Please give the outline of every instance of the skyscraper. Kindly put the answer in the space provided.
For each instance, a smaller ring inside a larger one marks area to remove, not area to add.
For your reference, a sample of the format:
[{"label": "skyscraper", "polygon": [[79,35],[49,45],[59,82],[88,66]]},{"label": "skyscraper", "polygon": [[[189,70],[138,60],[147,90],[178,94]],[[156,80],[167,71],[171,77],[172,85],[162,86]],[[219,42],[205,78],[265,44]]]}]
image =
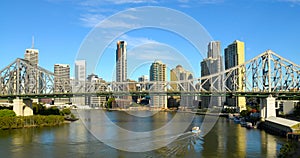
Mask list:
[{"label": "skyscraper", "polygon": [[[166,92],[166,87],[164,82],[162,81],[166,81],[167,74],[166,73],[166,64],[164,64],[160,61],[154,61],[151,66],[150,69],[150,81],[161,81],[156,84],[152,85],[152,88],[151,88],[153,91]],[[156,95],[155,94],[151,96],[151,106],[154,107],[167,108],[167,96],[160,95],[162,96]]]},{"label": "skyscraper", "polygon": [[[87,81],[88,81],[91,88],[90,89],[92,93],[96,93],[98,90],[103,91],[107,90],[106,89],[106,86],[104,85],[105,81],[101,78],[94,74],[90,74],[89,76],[88,74]],[[106,102],[106,96],[98,96],[94,94],[92,95],[90,95],[86,96],[86,105],[88,105],[92,107],[104,107]]]},{"label": "skyscraper", "polygon": [[79,60],[75,61],[75,80],[78,81],[85,81],[86,79],[86,61],[84,60]]},{"label": "skyscraper", "polygon": [[[84,60],[79,60],[75,61],[75,81],[74,85],[72,89],[73,90],[76,92],[84,92],[85,90],[84,88],[80,88],[80,86],[85,86],[86,76],[86,61]],[[73,97],[72,103],[73,102],[78,105],[85,105],[85,97],[81,97],[83,96],[79,97]]]},{"label": "skyscraper", "polygon": [[[173,81],[185,81],[193,79],[193,76],[191,72],[187,70],[184,69],[181,65],[177,65],[176,68],[170,70],[170,80]],[[181,88],[187,88],[187,85],[182,85],[180,86],[175,83],[172,83],[171,86],[174,90],[178,90],[179,91],[184,90]]]},{"label": "skyscraper", "polygon": [[[225,69],[228,69],[244,63],[245,61],[245,49],[244,42],[243,42],[236,40],[226,48],[225,49]],[[241,73],[243,73],[241,69],[239,69],[232,74],[231,74],[227,80],[226,85],[226,87],[233,91],[237,91],[241,92],[245,90],[245,87],[243,87],[243,77],[242,79],[243,74]],[[246,101],[245,97],[237,97],[231,98],[233,97],[227,97],[226,99],[226,103],[230,106],[236,106],[240,111],[246,109]],[[236,84],[233,84],[232,81],[236,81]]]},{"label": "skyscraper", "polygon": [[[192,90],[192,85],[187,81],[193,79],[193,76],[191,72],[184,69],[181,65],[177,65],[176,68],[170,70],[170,80],[173,81],[185,81],[181,83],[171,83],[171,86],[174,91],[188,91]],[[191,107],[193,104],[193,100],[195,99],[191,96],[181,96],[180,99],[180,105],[186,107]],[[180,98],[176,98],[176,96],[172,97],[175,99],[179,99]]]},{"label": "skyscraper", "polygon": [[[28,74],[28,93],[38,93],[40,89],[42,86],[41,80],[40,80],[38,72],[31,67],[28,67],[26,71]],[[25,50],[24,58],[34,67],[37,67],[38,65],[38,59],[39,51],[38,49],[34,49],[34,41],[32,41],[32,47]]]},{"label": "skyscraper", "polygon": [[[139,84],[140,84],[138,88],[140,91],[148,90],[149,88],[149,82],[148,84],[149,79],[148,75],[143,75],[139,77],[138,80]],[[143,83],[146,82],[148,83]]]},{"label": "skyscraper", "polygon": [[38,49],[30,48],[25,50],[25,56],[24,54],[25,60],[28,60],[32,65],[37,66],[38,64],[38,59],[39,51]]},{"label": "skyscraper", "polygon": [[[55,64],[54,67],[54,77],[55,75],[54,82],[54,92],[57,93],[66,93],[71,91],[70,80],[70,66],[67,64]],[[61,103],[63,104],[71,102],[69,98],[55,98],[55,103]]]},{"label": "skyscraper", "polygon": [[[222,63],[222,59],[220,46],[220,42],[218,41],[213,41],[209,42],[208,47],[207,58],[205,59],[201,62],[201,77],[207,76],[213,74],[221,72],[223,68]],[[209,105],[216,106],[222,106],[223,102],[222,97],[218,96],[202,96],[201,99],[201,106],[204,107],[208,107]],[[205,90],[213,92],[217,90],[221,90],[222,86],[221,84],[221,80],[216,81],[218,82],[211,83],[217,78],[213,78],[207,82],[202,86]]]},{"label": "skyscraper", "polygon": [[71,87],[70,86],[70,66],[67,64],[55,64],[54,67],[54,72],[55,78],[54,82],[55,87],[54,91],[56,92],[63,93],[69,92]]},{"label": "skyscraper", "polygon": [[124,41],[119,41],[117,42],[116,57],[116,81],[119,82],[123,82],[127,81],[127,49],[127,43]]}]

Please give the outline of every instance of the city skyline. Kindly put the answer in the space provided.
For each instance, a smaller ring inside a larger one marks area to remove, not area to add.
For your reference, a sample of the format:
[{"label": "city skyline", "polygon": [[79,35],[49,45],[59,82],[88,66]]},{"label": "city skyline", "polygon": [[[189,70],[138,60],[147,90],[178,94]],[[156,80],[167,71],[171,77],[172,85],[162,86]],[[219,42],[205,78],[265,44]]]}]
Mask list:
[{"label": "city skyline", "polygon": [[[1,61],[0,66],[2,68],[13,62],[15,58],[22,57],[25,49],[31,47],[31,38],[34,34],[35,40],[35,48],[39,50],[39,65],[53,72],[53,65],[57,63],[62,63],[69,64],[72,72],[74,72],[74,62],[76,59],[77,50],[84,38],[95,24],[119,11],[133,7],[137,7],[146,5],[167,7],[178,10],[192,17],[204,26],[215,40],[221,41],[221,51],[235,39],[246,42],[246,61],[269,49],[279,54],[286,54],[285,57],[290,60],[297,58],[297,53],[300,49],[296,41],[299,34],[299,21],[290,19],[296,19],[296,14],[300,9],[299,3],[291,1],[285,0],[243,2],[221,1],[213,1],[209,3],[206,1],[178,1],[173,4],[167,2],[155,1],[159,3],[140,1],[138,4],[133,1],[123,1],[119,3],[108,1],[103,2],[97,1],[92,5],[90,1],[75,2],[48,0],[47,1],[27,2],[14,3],[9,1],[3,2],[2,9],[3,28],[1,31],[2,36],[0,44],[1,49],[0,58],[5,59]],[[176,47],[184,55],[188,57],[193,50],[185,45],[180,41],[167,33],[159,34],[164,31],[142,30],[137,30],[122,36],[117,40],[124,40],[128,41],[128,55],[130,59],[136,52],[129,52],[132,48],[141,44],[149,42],[161,42]],[[112,63],[102,62],[95,70],[95,72],[87,72],[87,74],[95,73],[106,80],[112,80],[112,73],[102,68],[105,64],[109,67],[114,67]],[[205,58],[200,55],[194,58],[188,58],[192,64],[194,76],[200,76],[200,70],[199,61]],[[111,52],[115,52],[114,41],[107,51],[112,54],[105,56],[106,61],[113,61],[114,56]],[[24,10],[28,6],[45,10],[38,15],[34,11]],[[137,73],[127,77],[136,79],[143,74]],[[107,13],[100,12],[101,8],[107,10]],[[222,23],[222,27],[215,24]],[[38,22],[28,23],[33,20]],[[55,9],[55,13],[49,11]],[[298,60],[293,62],[299,64]],[[170,65],[170,69],[175,66]],[[72,73],[70,77],[75,77]],[[167,40],[170,38],[175,40]],[[78,13],[74,14],[76,10]],[[257,3],[261,4],[256,6]]]}]

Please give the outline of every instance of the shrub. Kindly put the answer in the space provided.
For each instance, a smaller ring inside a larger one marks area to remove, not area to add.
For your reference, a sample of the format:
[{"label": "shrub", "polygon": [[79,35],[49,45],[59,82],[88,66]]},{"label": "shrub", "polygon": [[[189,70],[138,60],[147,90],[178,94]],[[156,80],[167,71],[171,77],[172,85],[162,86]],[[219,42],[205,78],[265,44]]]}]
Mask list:
[{"label": "shrub", "polygon": [[70,115],[71,114],[71,110],[69,108],[65,108],[61,110],[60,113],[60,114],[64,116],[65,115]]},{"label": "shrub", "polygon": [[5,116],[10,117],[16,116],[15,112],[13,110],[3,109],[4,110],[0,110],[0,117],[7,117]]}]

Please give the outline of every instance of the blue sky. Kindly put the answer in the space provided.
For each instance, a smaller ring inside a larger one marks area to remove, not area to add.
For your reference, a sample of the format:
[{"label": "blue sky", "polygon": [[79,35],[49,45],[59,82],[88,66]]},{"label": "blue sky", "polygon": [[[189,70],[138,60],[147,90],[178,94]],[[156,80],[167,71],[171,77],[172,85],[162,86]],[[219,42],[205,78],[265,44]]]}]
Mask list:
[{"label": "blue sky", "polygon": [[[39,65],[49,70],[53,71],[53,65],[57,63],[71,64],[71,76],[74,76],[74,62],[77,57],[77,54],[88,35],[97,24],[103,20],[119,12],[133,7],[150,6],[156,6],[172,8],[192,17],[204,27],[214,40],[221,41],[222,50],[235,40],[240,40],[245,42],[246,48],[246,61],[260,54],[266,50],[271,49],[278,54],[300,65],[299,57],[300,49],[299,39],[300,35],[300,22],[299,18],[300,12],[300,0],[255,0],[251,1],[243,0],[239,1],[221,0],[176,0],[172,1],[162,0],[82,0],[30,0],[26,1],[12,0],[5,0],[0,2],[0,15],[1,23],[0,36],[0,70],[17,58],[23,58],[25,49],[31,47],[31,40],[33,35],[35,39],[35,48],[39,49],[40,53],[39,60]],[[188,69],[193,72],[196,77],[200,77],[200,63],[203,59],[203,55],[195,54],[197,51],[190,43],[175,33],[169,32],[165,30],[152,28],[146,28],[131,31],[116,39],[125,39],[128,43],[128,62],[135,63],[137,58],[143,58],[138,66],[131,68],[129,63],[129,72],[128,77],[136,80],[138,76],[144,75],[148,75],[150,61],[157,58],[163,58],[162,61],[170,59],[175,55],[177,59],[182,57],[188,64],[178,62]],[[115,41],[112,41],[103,54],[98,60],[98,66],[94,69],[88,69],[89,73],[94,72],[106,80],[110,81],[114,79],[115,50]],[[151,52],[147,49],[156,48],[158,43],[163,50],[158,49]],[[174,59],[173,64],[168,64],[169,69],[174,67],[177,63]],[[207,52],[202,52],[205,56]]]}]

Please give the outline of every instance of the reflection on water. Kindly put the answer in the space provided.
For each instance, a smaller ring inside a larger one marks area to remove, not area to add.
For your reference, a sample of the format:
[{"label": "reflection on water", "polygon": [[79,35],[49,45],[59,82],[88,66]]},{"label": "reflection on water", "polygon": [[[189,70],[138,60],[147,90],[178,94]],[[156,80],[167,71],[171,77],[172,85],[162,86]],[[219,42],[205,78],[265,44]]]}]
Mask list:
[{"label": "reflection on water", "polygon": [[[137,153],[118,150],[108,146],[96,139],[85,127],[81,121],[77,121],[70,124],[54,127],[33,128],[9,130],[0,130],[0,149],[1,157],[109,157],[201,157],[275,157],[281,145],[285,140],[256,129],[249,130],[224,118],[220,118],[212,130],[205,136],[193,134],[188,130],[181,133],[173,134],[168,131],[163,131],[157,135],[155,134],[150,135],[140,140],[131,135],[123,135],[107,127],[106,122],[93,122],[92,118],[96,116],[100,118],[99,112],[86,110],[83,121],[92,123],[85,124],[90,128],[94,128],[93,126],[97,124],[103,133],[110,134],[118,139],[122,145],[126,145],[133,148],[159,145],[175,138],[175,140],[163,147],[153,151],[141,152]],[[158,113],[152,117],[145,117],[141,119],[137,117],[123,117],[127,115],[122,112],[108,112],[109,117],[118,125],[129,130],[143,131],[148,131],[152,129],[157,129],[161,127],[172,119],[174,114],[164,112]],[[190,127],[196,126],[200,126],[203,120],[203,116],[196,115]],[[181,126],[186,121],[185,117],[193,116],[185,112],[185,114],[180,115],[182,122],[178,121],[175,125]]]}]

